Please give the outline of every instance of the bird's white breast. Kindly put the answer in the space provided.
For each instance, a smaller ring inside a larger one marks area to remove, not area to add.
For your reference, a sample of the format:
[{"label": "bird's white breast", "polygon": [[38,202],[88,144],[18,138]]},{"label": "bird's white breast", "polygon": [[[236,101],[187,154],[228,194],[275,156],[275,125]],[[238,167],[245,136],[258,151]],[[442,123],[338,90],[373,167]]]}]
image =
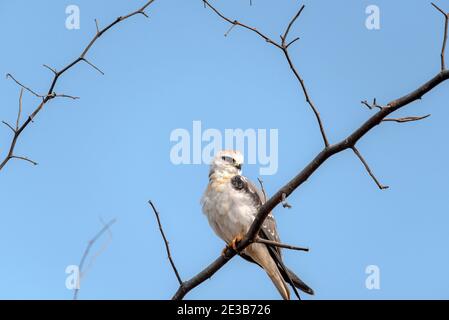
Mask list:
[{"label": "bird's white breast", "polygon": [[210,225],[218,236],[228,243],[232,241],[237,236],[241,236],[245,235],[254,219],[257,210],[254,205],[250,196],[244,192],[234,189],[229,179],[212,179],[211,180],[203,196],[202,201],[203,212],[207,217]]}]

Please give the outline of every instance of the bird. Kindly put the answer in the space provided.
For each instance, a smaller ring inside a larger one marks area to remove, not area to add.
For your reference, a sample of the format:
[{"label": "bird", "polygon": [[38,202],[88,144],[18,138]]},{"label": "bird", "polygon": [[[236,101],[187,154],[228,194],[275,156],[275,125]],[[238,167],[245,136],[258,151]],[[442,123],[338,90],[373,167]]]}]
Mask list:
[{"label": "bird", "polygon": [[[208,220],[209,224],[215,233],[231,248],[237,251],[237,246],[248,231],[257,214],[258,210],[266,201],[264,194],[247,178],[241,174],[244,157],[240,151],[230,150],[223,150],[217,152],[210,164],[208,185],[201,199],[202,209]],[[284,265],[280,247],[254,242],[238,253],[241,257],[248,261],[256,264],[263,268],[284,300],[290,300],[290,293],[288,285],[290,285],[298,298],[300,298],[296,288],[308,294],[313,295],[314,291],[289,269]],[[260,230],[258,236],[271,241],[280,242],[275,219],[270,211]]]}]

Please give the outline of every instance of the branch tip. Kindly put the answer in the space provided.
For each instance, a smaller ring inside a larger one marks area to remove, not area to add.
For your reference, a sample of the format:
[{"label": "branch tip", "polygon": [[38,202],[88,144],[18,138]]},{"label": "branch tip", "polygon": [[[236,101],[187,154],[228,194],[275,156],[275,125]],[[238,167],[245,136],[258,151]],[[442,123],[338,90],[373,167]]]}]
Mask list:
[{"label": "branch tip", "polygon": [[148,201],[148,202],[152,209],[155,215],[159,229],[159,230],[164,242],[167,255],[169,261],[177,279],[180,286],[182,286],[183,282],[177,269],[173,259],[171,255],[171,253],[168,240],[163,229],[160,219],[160,217],[159,213],[157,209],[151,200]]}]

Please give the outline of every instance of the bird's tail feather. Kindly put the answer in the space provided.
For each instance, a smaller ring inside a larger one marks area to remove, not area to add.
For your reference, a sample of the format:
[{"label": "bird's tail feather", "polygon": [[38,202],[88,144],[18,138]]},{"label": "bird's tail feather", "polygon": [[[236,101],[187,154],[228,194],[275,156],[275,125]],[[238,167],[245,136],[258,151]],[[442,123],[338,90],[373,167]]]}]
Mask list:
[{"label": "bird's tail feather", "polygon": [[[282,275],[284,279],[286,279],[290,278],[295,286],[295,287],[308,294],[313,295],[314,295],[314,292],[312,288],[311,288],[298,277],[294,272],[287,268],[286,267],[284,272],[284,270],[281,270]],[[288,273],[288,277],[287,275],[286,273]]]},{"label": "bird's tail feather", "polygon": [[290,292],[286,282],[277,265],[270,255],[270,254],[266,246],[257,243],[251,245],[245,249],[245,254],[247,255],[264,269],[281,295],[285,300],[290,300]]},{"label": "bird's tail feather", "polygon": [[271,269],[266,271],[268,275],[272,281],[283,298],[285,300],[290,300],[290,293],[286,283],[277,266],[273,266],[275,267]]}]

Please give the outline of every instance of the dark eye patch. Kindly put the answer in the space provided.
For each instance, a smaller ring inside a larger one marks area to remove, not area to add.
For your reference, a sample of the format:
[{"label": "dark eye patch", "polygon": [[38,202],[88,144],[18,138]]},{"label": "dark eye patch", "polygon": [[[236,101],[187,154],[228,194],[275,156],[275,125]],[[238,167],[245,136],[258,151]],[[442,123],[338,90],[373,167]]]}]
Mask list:
[{"label": "dark eye patch", "polygon": [[234,159],[231,157],[227,156],[223,156],[222,159],[224,161],[231,163],[235,163],[235,159]]}]

